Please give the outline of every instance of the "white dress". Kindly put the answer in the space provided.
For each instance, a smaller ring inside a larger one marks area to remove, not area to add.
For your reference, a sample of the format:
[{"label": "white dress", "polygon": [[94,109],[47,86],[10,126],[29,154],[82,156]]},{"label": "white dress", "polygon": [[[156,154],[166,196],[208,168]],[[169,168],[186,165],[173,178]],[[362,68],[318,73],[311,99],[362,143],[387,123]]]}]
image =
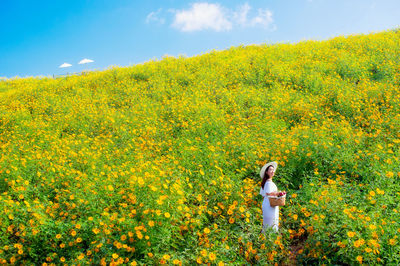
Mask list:
[{"label": "white dress", "polygon": [[276,185],[271,181],[267,181],[264,186],[264,189],[260,187],[260,193],[263,197],[262,207],[263,219],[263,231],[268,226],[272,227],[275,231],[278,231],[279,221],[279,208],[278,206],[272,207],[270,205],[268,197],[265,193],[269,193],[278,191]]}]

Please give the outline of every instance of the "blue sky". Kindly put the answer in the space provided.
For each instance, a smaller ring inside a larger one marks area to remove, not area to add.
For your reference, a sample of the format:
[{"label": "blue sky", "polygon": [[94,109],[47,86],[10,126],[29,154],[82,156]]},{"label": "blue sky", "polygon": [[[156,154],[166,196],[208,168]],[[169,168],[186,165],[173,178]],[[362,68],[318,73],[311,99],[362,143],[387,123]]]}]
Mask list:
[{"label": "blue sky", "polygon": [[[0,77],[47,76],[89,70],[103,70],[113,66],[128,66],[156,59],[162,59],[163,55],[177,56],[181,55],[192,56],[208,52],[214,49],[220,50],[239,45],[289,42],[293,43],[307,39],[322,40],[341,35],[376,32],[400,27],[400,1],[396,0],[285,0],[244,1],[238,0],[194,1],[162,0],[158,1],[110,0],[65,0],[42,1],[0,0]],[[77,64],[85,58],[95,61],[87,64]],[[64,63],[72,64],[67,68],[58,68]]]}]

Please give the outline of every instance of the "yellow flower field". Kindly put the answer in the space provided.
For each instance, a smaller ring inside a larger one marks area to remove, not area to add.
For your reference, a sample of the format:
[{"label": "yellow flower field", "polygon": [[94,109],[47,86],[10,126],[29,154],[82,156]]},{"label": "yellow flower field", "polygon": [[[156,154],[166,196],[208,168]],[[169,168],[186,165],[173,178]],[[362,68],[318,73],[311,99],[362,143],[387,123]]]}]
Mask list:
[{"label": "yellow flower field", "polygon": [[[0,224],[0,263],[24,265],[147,264],[189,265],[196,264],[220,265],[275,264],[400,264],[399,232],[400,120],[400,31],[392,30],[368,35],[341,36],[325,41],[306,41],[294,44],[256,45],[236,47],[189,58],[167,57],[131,67],[115,67],[107,70],[57,78],[16,78],[0,82]],[[262,222],[259,168],[273,159],[280,164],[274,179],[279,189],[289,191],[286,206],[280,208],[280,234],[260,232]]]}]

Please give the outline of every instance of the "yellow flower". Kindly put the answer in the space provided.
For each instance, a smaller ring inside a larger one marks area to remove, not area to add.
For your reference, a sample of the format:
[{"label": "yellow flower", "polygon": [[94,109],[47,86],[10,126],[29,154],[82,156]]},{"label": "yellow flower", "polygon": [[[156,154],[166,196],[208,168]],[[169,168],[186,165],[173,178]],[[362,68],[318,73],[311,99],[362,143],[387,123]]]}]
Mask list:
[{"label": "yellow flower", "polygon": [[348,232],[347,233],[348,237],[354,237],[355,236],[355,232],[350,231]]},{"label": "yellow flower", "polygon": [[174,259],[173,262],[174,265],[180,264],[180,260],[176,259]]},{"label": "yellow flower", "polygon": [[362,264],[363,258],[363,257],[359,255],[360,256],[357,256],[356,260],[361,264]]},{"label": "yellow flower", "polygon": [[166,260],[169,260],[170,259],[170,255],[166,254],[162,257]]},{"label": "yellow flower", "polygon": [[170,213],[166,212],[165,214],[164,212],[164,216],[167,218],[170,218],[171,217]]},{"label": "yellow flower", "polygon": [[205,234],[209,234],[210,233],[210,229],[208,228],[204,228],[204,232]]},{"label": "yellow flower", "polygon": [[376,195],[374,191],[370,191],[369,194],[369,195],[373,197],[374,196]]},{"label": "yellow flower", "polygon": [[115,260],[116,259],[120,256],[118,254],[114,253],[113,252],[112,256]]},{"label": "yellow flower", "polygon": [[58,239],[60,239],[62,237],[61,234],[57,234],[56,237]]},{"label": "yellow flower", "polygon": [[207,255],[207,251],[204,249],[200,251],[200,254],[204,257],[208,256]]},{"label": "yellow flower", "polygon": [[394,176],[394,173],[390,171],[386,173],[386,177],[391,178]]},{"label": "yellow flower", "polygon": [[365,242],[363,239],[360,239],[354,242],[354,246],[357,248],[363,245]]},{"label": "yellow flower", "polygon": [[372,249],[368,247],[366,249],[365,247],[365,252],[369,253],[372,252]]},{"label": "yellow flower", "polygon": [[394,239],[390,239],[389,242],[390,245],[394,246],[396,244],[396,240]]},{"label": "yellow flower", "polygon": [[213,261],[216,259],[216,256],[213,252],[209,254],[209,258],[212,262]]},{"label": "yellow flower", "polygon": [[380,244],[379,246],[379,242],[378,244],[377,241],[373,239],[369,239],[371,240],[368,240],[369,245],[375,248],[379,248]]},{"label": "yellow flower", "polygon": [[377,228],[376,225],[372,224],[370,224],[369,227],[370,230],[375,230]]}]

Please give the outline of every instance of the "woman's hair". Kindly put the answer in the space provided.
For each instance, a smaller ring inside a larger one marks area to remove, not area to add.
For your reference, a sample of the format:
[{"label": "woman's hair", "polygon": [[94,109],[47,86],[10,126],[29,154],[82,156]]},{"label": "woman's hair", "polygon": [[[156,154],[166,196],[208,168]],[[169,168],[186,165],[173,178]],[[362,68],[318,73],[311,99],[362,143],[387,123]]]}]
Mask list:
[{"label": "woman's hair", "polygon": [[265,170],[263,179],[261,183],[261,186],[264,190],[264,186],[267,180],[270,178],[268,174],[268,170],[270,167],[274,167],[271,165],[269,165],[266,170]]}]

